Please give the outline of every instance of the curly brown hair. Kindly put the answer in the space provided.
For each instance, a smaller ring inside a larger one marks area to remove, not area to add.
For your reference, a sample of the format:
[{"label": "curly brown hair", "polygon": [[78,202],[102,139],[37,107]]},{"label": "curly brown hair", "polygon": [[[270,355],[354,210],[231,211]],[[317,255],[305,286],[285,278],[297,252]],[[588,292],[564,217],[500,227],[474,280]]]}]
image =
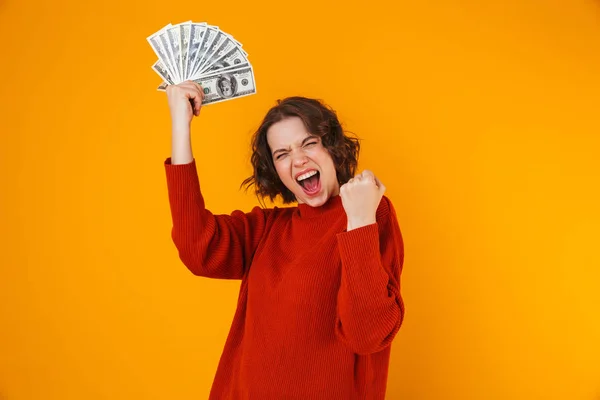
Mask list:
[{"label": "curly brown hair", "polygon": [[354,176],[357,167],[360,144],[358,138],[348,136],[342,127],[334,110],[320,100],[297,96],[292,96],[279,101],[267,113],[259,127],[252,137],[252,151],[251,162],[254,171],[253,175],[244,180],[241,185],[247,190],[254,185],[257,197],[261,200],[268,197],[272,203],[280,195],[285,205],[296,201],[294,194],[285,186],[278,176],[267,139],[267,131],[273,124],[290,117],[299,117],[303,122],[308,132],[321,138],[322,144],[332,157],[338,182],[341,186]]}]

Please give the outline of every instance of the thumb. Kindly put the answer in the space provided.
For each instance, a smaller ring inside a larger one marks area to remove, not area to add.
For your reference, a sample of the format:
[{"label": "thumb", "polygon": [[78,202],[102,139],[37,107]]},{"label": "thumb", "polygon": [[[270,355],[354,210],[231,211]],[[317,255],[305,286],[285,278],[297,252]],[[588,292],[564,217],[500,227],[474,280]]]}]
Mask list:
[{"label": "thumb", "polygon": [[375,176],[374,177],[375,181],[381,195],[382,195],[385,193],[386,189],[385,185]]}]

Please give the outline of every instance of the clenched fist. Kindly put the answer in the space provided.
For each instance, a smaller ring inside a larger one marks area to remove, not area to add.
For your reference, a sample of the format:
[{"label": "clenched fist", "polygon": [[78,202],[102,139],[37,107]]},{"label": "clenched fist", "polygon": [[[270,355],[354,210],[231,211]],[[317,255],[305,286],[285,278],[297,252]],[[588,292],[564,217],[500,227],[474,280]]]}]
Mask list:
[{"label": "clenched fist", "polygon": [[377,209],[386,189],[384,185],[379,181],[371,171],[365,170],[360,174],[351,179],[345,184],[340,187],[340,194],[343,206],[347,216],[348,224],[347,231],[375,223]]},{"label": "clenched fist", "polygon": [[184,130],[189,131],[189,127],[193,116],[199,116],[204,97],[204,93],[200,85],[192,81],[186,81],[176,85],[169,85],[166,89],[171,116],[172,124],[174,132]]}]

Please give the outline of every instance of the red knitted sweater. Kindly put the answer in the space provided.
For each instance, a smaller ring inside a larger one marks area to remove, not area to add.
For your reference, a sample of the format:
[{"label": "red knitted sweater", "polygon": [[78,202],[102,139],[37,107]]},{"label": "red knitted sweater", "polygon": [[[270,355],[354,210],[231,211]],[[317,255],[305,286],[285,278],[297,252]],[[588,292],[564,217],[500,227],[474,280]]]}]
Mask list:
[{"label": "red knitted sweater", "polygon": [[195,275],[212,278],[241,280],[237,308],[212,386],[209,400],[379,400],[385,398],[391,344],[402,323],[404,312],[399,283],[403,260],[403,242],[394,209],[389,199],[384,196],[377,211],[377,223],[349,231],[340,196],[332,197],[325,205],[316,208],[303,204],[293,207],[264,209],[256,207],[247,213],[237,210],[228,215],[216,215],[207,210],[200,189],[195,160],[188,164],[173,165],[168,157],[164,162],[173,224],[172,237],[182,262]]}]

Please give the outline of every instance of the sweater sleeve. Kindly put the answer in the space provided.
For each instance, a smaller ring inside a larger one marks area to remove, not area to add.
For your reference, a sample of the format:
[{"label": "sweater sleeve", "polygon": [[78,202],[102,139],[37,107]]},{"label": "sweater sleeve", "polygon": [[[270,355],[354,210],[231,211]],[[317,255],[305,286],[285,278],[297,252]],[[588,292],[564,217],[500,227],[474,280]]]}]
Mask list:
[{"label": "sweater sleeve", "polygon": [[403,241],[394,208],[388,198],[384,196],[377,211],[377,223],[341,233],[337,236],[342,265],[341,284],[339,289],[336,322],[336,336],[357,354],[371,354],[382,350],[389,346],[400,328],[404,317],[404,305],[400,291],[400,277],[403,265],[404,251]]},{"label": "sweater sleeve", "polygon": [[256,207],[248,214],[237,210],[229,215],[216,215],[206,209],[204,199],[201,193],[195,160],[187,164],[172,165],[168,157],[164,163],[165,167],[170,208],[173,226],[171,232],[172,239],[178,251],[180,259],[193,274],[209,278],[230,279],[242,279],[250,265],[255,251],[266,228],[267,217],[270,211]]}]

